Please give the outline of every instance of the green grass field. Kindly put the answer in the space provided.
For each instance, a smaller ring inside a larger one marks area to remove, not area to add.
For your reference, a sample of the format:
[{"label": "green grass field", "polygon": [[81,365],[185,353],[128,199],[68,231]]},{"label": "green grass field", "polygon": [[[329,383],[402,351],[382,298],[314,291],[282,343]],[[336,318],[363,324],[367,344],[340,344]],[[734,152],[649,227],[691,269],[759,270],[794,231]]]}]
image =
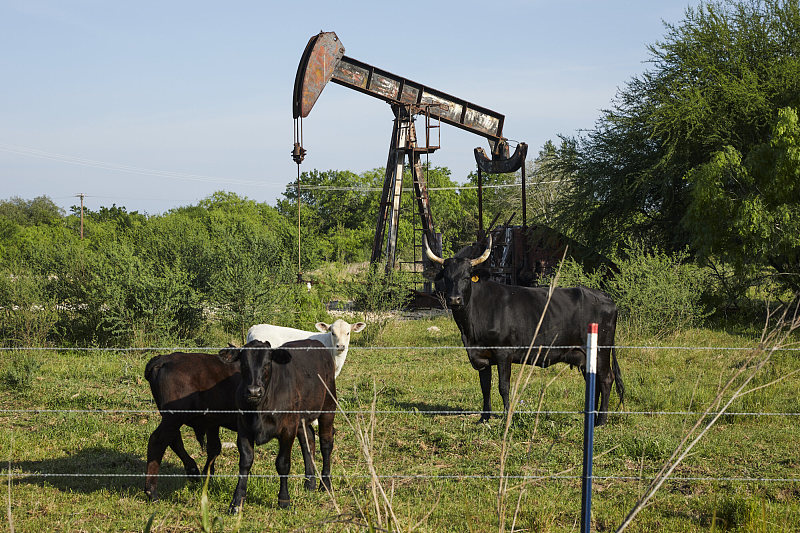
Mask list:
[{"label": "green grass field", "polygon": [[[477,425],[477,414],[430,414],[425,411],[476,411],[481,404],[477,373],[470,367],[454,322],[446,316],[390,321],[381,334],[355,338],[337,386],[341,404],[351,420],[369,440],[369,454],[386,495],[377,506],[367,462],[355,430],[337,413],[333,469],[334,495],[304,492],[301,478],[290,478],[291,509],[279,510],[274,465],[276,442],[258,448],[241,523],[226,514],[235,483],[238,455],[235,448],[225,448],[208,487],[209,514],[215,531],[351,531],[383,530],[449,532],[506,530],[554,532],[580,530],[583,380],[579,372],[564,365],[534,370],[505,445],[503,418]],[[148,503],[143,491],[147,439],[159,420],[142,372],[151,352],[0,352],[0,461],[3,465],[4,531],[143,531],[152,514],[152,532],[201,531],[203,484],[185,479],[179,459],[168,449],[161,471],[159,503]],[[735,413],[795,413],[791,415],[725,415],[710,429],[627,530],[641,532],[732,531],[800,531],[800,479],[799,373],[737,399],[728,410]],[[593,504],[593,530],[613,532],[700,415],[651,413],[701,412],[710,407],[722,386],[742,367],[748,352],[713,349],[629,348],[617,352],[626,388],[625,413],[610,415],[609,425],[596,429]],[[620,327],[617,343],[627,346],[753,347],[761,331],[737,333],[695,328],[656,341],[631,337]],[[747,388],[766,385],[799,368],[797,352],[776,352]],[[510,476],[502,519],[498,511],[498,489],[503,449],[505,473]],[[202,466],[203,454],[190,431],[183,432],[187,448]],[[303,473],[298,446],[292,453],[292,475]],[[502,409],[493,374],[493,408]],[[222,441],[235,442],[235,435],[223,429]],[[376,398],[374,424],[370,424],[372,398]],[[569,412],[535,414],[541,398],[541,410]],[[610,405],[616,410],[618,398],[614,391]],[[427,332],[435,324],[441,332]]]}]

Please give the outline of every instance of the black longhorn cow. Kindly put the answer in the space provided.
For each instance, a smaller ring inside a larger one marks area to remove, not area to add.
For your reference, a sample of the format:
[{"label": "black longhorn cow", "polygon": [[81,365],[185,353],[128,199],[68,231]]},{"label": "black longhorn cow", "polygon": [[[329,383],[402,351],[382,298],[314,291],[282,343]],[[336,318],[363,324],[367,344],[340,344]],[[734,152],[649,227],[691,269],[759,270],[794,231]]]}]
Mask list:
[{"label": "black longhorn cow", "polygon": [[[488,271],[480,266],[491,254],[491,234],[482,256],[474,259],[459,256],[443,259],[435,255],[424,240],[426,255],[433,261],[443,266],[436,276],[437,286],[441,287],[458,326],[471,364],[479,373],[483,402],[483,410],[480,421],[489,420],[491,410],[491,365],[498,367],[499,390],[506,412],[509,408],[509,389],[512,363],[523,363],[540,319],[544,313],[538,334],[533,344],[537,346],[585,346],[588,323],[596,322],[599,326],[598,346],[614,347],[617,312],[616,305],[604,292],[584,287],[554,289],[548,303],[549,287],[525,287],[501,284],[488,279]],[[596,425],[606,423],[611,386],[615,383],[621,403],[624,395],[624,388],[614,348],[599,348],[598,353],[596,403],[599,407]],[[532,350],[526,363],[544,367],[561,362],[579,367],[585,376],[586,362],[585,348],[544,348],[540,351]]]}]

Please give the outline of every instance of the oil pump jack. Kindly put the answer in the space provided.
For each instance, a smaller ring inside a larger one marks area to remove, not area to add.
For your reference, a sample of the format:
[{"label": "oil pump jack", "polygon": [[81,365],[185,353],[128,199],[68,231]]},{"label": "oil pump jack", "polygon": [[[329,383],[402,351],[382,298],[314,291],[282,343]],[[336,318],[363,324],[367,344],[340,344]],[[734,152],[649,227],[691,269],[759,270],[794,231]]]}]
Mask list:
[{"label": "oil pump jack", "polygon": [[[387,270],[394,269],[403,171],[407,156],[413,181],[413,188],[423,231],[434,252],[441,255],[441,235],[435,232],[426,180],[422,167],[421,154],[429,154],[440,147],[433,143],[432,133],[442,122],[487,138],[490,148],[490,158],[481,147],[474,150],[478,170],[479,238],[484,235],[482,205],[482,173],[507,173],[522,169],[523,226],[527,225],[525,209],[525,160],[528,146],[524,143],[518,143],[513,155],[509,155],[508,141],[502,134],[504,115],[381,69],[344,55],[344,47],[334,32],[320,32],[308,41],[297,70],[293,95],[293,117],[295,121],[295,143],[292,155],[298,166],[306,152],[302,145],[302,119],[307,117],[327,83],[331,81],[387,102],[393,111],[394,120],[371,257],[373,264],[385,260]],[[421,144],[415,128],[415,116],[425,117],[425,143]],[[386,233],[386,247],[384,252],[384,237]]]}]

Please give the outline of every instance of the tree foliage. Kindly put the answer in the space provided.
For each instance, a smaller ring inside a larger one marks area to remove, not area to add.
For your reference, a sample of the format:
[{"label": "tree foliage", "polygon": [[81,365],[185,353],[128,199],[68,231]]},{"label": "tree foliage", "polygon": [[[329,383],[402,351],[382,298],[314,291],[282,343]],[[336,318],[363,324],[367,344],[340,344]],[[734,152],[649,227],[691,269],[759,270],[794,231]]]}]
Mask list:
[{"label": "tree foliage", "polygon": [[[365,261],[369,259],[374,241],[377,216],[385,174],[385,168],[378,168],[358,174],[347,171],[312,171],[301,174],[300,183],[301,218],[301,262],[309,268],[314,268],[323,262],[334,261],[342,262]],[[477,227],[477,205],[474,191],[458,189],[458,185],[452,178],[448,168],[424,165],[423,171],[427,184],[435,230],[443,234],[445,253],[449,253],[474,240]],[[403,178],[397,241],[398,260],[409,261],[414,257],[415,249],[414,244],[421,245],[419,230],[421,226],[410,170],[406,169]],[[297,226],[297,184],[289,183],[277,205],[278,211]],[[420,251],[416,249],[417,259],[420,259]]]},{"label": "tree foliage", "polygon": [[[379,194],[371,190],[382,185],[382,173],[378,169],[358,175],[347,171],[314,171],[301,173],[300,206],[301,264],[308,268],[313,268],[323,261],[363,261],[369,258],[369,251],[372,241]],[[298,222],[297,211],[297,183],[289,183],[277,205],[278,211],[296,227]]]},{"label": "tree foliage", "polygon": [[[796,1],[746,0],[734,2],[711,2],[687,9],[684,20],[677,24],[666,24],[666,35],[650,47],[650,68],[621,89],[612,105],[586,136],[563,139],[557,150],[557,168],[572,179],[571,191],[559,202],[559,225],[579,238],[610,251],[628,235],[639,235],[644,241],[676,251],[690,245],[709,247],[710,241],[701,235],[708,232],[708,225],[724,226],[726,213],[710,210],[703,217],[687,216],[693,199],[704,195],[692,190],[712,167],[737,165],[735,153],[754,163],[757,156],[748,154],[770,144],[778,110],[800,104],[800,9]],[[765,198],[754,190],[749,208],[751,216],[763,217]],[[742,257],[746,252],[745,244],[729,235],[727,255],[736,242]],[[777,268],[789,268],[791,260],[771,265]]]},{"label": "tree foliage", "polygon": [[27,200],[17,197],[13,197],[7,200],[0,201],[0,217],[6,220],[20,225],[27,226],[59,223],[63,215],[63,210],[53,203],[51,199],[45,196],[41,196],[31,200]]},{"label": "tree foliage", "polygon": [[732,265],[738,275],[747,278],[754,276],[767,264],[784,275],[781,279],[794,288],[800,288],[800,210],[800,128],[797,111],[791,108],[782,108],[778,112],[769,141],[754,145],[745,156],[733,146],[729,145],[714,153],[708,162],[693,169],[686,175],[690,187],[689,202],[684,224],[697,229],[692,234],[692,243],[703,257],[718,257]]}]

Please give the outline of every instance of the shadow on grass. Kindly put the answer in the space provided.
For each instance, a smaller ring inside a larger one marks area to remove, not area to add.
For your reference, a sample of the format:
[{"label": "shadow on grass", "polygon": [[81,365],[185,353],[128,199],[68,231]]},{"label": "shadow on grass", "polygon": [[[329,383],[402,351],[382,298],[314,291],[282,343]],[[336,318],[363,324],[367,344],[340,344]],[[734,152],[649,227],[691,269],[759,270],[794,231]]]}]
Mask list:
[{"label": "shadow on grass", "polygon": [[[103,490],[129,495],[137,493],[144,497],[144,475],[146,467],[145,461],[141,457],[102,447],[94,447],[80,450],[61,457],[36,461],[11,462],[11,471],[15,474],[14,483],[25,483],[42,486],[49,486],[61,490],[88,494]],[[159,494],[163,498],[184,486],[188,480],[181,464],[174,464],[163,460],[159,475]]]},{"label": "shadow on grass", "polygon": [[417,410],[421,415],[430,416],[458,414],[471,414],[475,409],[466,410],[462,407],[456,407],[448,405],[422,402],[396,402],[395,405],[398,410],[407,410],[411,412],[408,414],[417,414]]}]

